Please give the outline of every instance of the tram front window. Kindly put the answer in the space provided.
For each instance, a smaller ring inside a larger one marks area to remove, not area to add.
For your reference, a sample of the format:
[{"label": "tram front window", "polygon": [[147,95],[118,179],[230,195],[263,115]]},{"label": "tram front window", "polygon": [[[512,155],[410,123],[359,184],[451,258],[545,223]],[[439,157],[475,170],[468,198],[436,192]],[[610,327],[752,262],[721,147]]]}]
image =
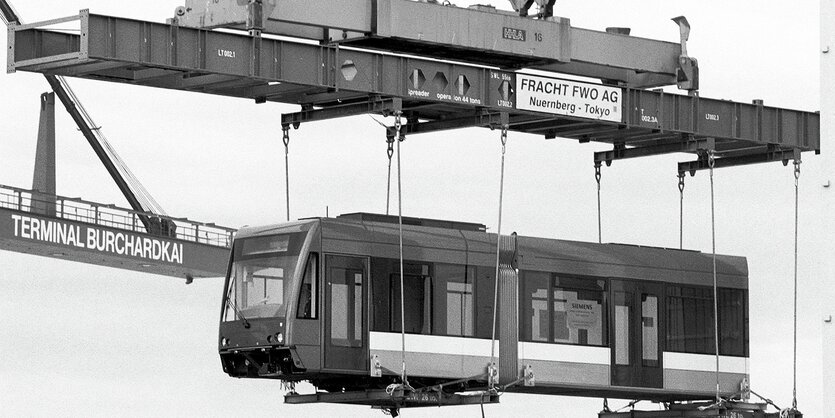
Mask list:
[{"label": "tram front window", "polygon": [[295,233],[272,236],[245,238],[236,241],[233,252],[232,269],[226,294],[227,298],[224,311],[224,321],[233,321],[243,319],[282,317],[286,315],[286,307],[291,301],[292,282],[300,252],[306,233]]}]

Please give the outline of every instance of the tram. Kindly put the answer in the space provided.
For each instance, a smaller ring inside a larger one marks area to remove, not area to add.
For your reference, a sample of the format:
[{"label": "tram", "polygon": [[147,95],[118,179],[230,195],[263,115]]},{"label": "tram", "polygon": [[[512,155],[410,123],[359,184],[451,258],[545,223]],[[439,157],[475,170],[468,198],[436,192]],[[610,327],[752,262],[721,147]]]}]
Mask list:
[{"label": "tram", "polygon": [[[404,297],[401,319],[398,217],[357,213],[331,218],[314,218],[270,226],[241,228],[234,242],[224,291],[219,336],[219,352],[224,372],[233,377],[279,379],[288,382],[309,381],[321,391],[335,392],[384,388],[400,381],[401,357],[405,352],[409,383],[414,387],[455,382],[444,390],[463,391],[486,387],[491,354],[497,237],[480,224],[403,217]],[[508,386],[507,391],[662,401],[714,399],[716,386],[712,255],[693,251],[615,244],[602,244],[518,236],[512,250],[515,279],[511,290],[500,284],[499,317],[517,326],[497,328],[497,356],[502,359],[501,375],[510,380],[532,371],[535,384]],[[722,256],[717,256],[719,377],[721,395],[730,397],[748,384],[748,267],[745,257]],[[405,329],[405,344],[401,344],[401,322]]]}]

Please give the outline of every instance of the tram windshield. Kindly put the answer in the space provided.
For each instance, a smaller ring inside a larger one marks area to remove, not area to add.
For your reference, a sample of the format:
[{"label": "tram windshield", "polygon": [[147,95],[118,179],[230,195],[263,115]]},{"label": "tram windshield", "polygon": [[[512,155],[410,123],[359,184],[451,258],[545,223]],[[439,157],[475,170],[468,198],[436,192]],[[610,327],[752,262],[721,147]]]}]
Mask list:
[{"label": "tram windshield", "polygon": [[231,276],[227,284],[223,321],[286,316],[286,307],[292,298],[291,293],[293,279],[302,245],[306,236],[306,232],[288,234],[247,238],[236,240],[233,253]]}]

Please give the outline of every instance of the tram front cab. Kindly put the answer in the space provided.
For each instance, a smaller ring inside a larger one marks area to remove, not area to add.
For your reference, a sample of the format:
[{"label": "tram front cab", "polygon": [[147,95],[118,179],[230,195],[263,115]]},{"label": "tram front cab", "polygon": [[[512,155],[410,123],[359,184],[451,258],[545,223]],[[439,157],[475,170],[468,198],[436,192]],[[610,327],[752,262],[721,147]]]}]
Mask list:
[{"label": "tram front cab", "polygon": [[219,337],[219,351],[224,371],[232,377],[279,378],[286,380],[301,380],[307,368],[316,365],[319,354],[319,330],[315,281],[318,267],[318,254],[313,247],[318,223],[314,221],[301,221],[274,226],[241,229],[234,242],[225,287]]}]

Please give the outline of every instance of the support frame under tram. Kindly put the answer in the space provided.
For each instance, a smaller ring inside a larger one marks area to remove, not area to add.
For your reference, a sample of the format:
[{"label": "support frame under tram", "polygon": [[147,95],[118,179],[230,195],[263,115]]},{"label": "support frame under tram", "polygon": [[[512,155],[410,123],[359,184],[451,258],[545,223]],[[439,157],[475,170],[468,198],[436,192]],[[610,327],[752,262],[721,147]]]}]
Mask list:
[{"label": "support frame under tram", "polygon": [[500,394],[494,392],[450,393],[439,391],[408,390],[398,386],[391,391],[384,389],[371,389],[363,391],[329,392],[319,392],[312,394],[304,394],[290,393],[285,396],[285,403],[290,404],[330,403],[363,405],[389,410],[393,409],[423,407],[455,406],[487,404],[495,404],[499,403]]},{"label": "support frame under tram", "polygon": [[714,404],[702,402],[696,403],[677,403],[667,404],[665,410],[643,410],[631,409],[627,411],[613,411],[605,410],[598,413],[598,418],[800,418],[804,417],[799,411],[791,410],[772,412],[768,412],[768,404],[737,401],[725,401],[720,404]]}]

